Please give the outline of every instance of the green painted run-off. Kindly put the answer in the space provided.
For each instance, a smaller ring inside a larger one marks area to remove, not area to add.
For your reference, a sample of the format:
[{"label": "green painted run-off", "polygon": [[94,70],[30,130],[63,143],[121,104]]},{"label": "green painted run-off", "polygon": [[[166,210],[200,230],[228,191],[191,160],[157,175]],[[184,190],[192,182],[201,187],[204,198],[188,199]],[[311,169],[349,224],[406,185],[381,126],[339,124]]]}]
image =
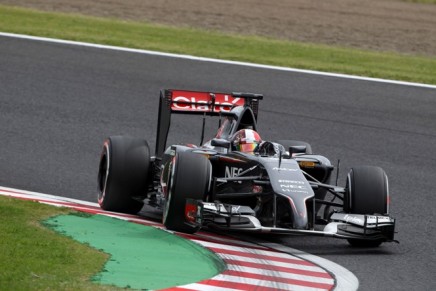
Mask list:
[{"label": "green painted run-off", "polygon": [[215,276],[224,270],[224,263],[213,253],[190,241],[167,232],[150,226],[146,226],[100,215],[84,215],[63,215],[52,218],[46,221],[46,225],[58,232],[71,237],[79,242],[86,243],[93,247],[111,255],[103,270],[93,278],[94,282],[136,289],[160,289],[178,285],[182,285],[197,282]]}]

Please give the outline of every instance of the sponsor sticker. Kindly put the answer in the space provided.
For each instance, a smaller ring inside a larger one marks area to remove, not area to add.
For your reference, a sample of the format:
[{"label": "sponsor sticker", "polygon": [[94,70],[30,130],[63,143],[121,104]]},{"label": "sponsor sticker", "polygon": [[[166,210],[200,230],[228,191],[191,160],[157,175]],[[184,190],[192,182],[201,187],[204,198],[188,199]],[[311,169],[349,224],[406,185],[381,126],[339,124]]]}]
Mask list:
[{"label": "sponsor sticker", "polygon": [[273,170],[280,171],[290,171],[295,172],[300,170],[298,169],[290,168],[278,167],[273,167]]},{"label": "sponsor sticker", "polygon": [[172,91],[172,98],[171,109],[175,111],[185,111],[206,112],[210,111],[217,112],[230,112],[231,109],[236,106],[240,106],[244,105],[244,99],[240,98],[236,98],[229,94],[217,93],[212,95],[215,96],[214,101],[211,94],[206,92],[177,91]]},{"label": "sponsor sticker", "polygon": [[230,167],[226,166],[225,171],[225,176],[226,178],[235,177],[239,176],[240,174],[243,170],[242,168],[232,167]]}]

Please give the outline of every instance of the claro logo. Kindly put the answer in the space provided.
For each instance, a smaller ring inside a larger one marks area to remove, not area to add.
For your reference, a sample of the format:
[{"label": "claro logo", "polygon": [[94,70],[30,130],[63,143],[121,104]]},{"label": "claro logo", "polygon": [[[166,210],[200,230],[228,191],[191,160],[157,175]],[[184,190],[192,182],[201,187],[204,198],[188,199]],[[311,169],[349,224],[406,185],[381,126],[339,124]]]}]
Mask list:
[{"label": "claro logo", "polygon": [[[207,111],[211,110],[209,103],[209,101],[198,99],[195,97],[178,96],[173,98],[173,102],[172,107],[179,110],[200,111]],[[240,98],[234,98],[225,94],[223,98],[218,98],[215,102],[214,111],[221,112],[219,111],[225,112],[229,112],[233,106],[243,105],[243,100]],[[220,99],[224,99],[221,102]]]}]

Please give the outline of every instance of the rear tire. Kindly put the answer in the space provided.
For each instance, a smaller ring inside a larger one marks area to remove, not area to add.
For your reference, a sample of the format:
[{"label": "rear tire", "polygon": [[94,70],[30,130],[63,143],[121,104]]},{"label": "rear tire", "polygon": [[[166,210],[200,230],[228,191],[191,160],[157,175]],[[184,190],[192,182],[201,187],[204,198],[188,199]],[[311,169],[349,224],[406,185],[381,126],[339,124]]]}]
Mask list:
[{"label": "rear tire", "polygon": [[200,228],[185,223],[185,207],[186,199],[204,200],[209,190],[212,171],[210,161],[204,156],[200,154],[196,154],[189,152],[181,152],[177,153],[172,165],[169,189],[163,217],[163,223],[167,229],[180,232],[193,234]]},{"label": "rear tire", "polygon": [[133,198],[140,198],[146,196],[150,179],[150,153],[148,144],[145,140],[123,136],[113,136],[105,140],[101,156],[98,177],[98,190],[99,188],[98,203],[103,210],[132,214],[138,213],[142,208],[144,203]]},{"label": "rear tire", "polygon": [[281,144],[284,147],[287,152],[291,146],[306,146],[306,149],[305,154],[312,154],[312,151],[311,146],[309,143],[301,141],[289,140],[278,140],[274,142]]},{"label": "rear tire", "polygon": [[[366,166],[361,166],[359,167],[352,168],[348,175],[346,185],[346,192],[344,198],[344,210],[346,213],[359,214],[368,214],[366,215],[380,214],[384,215],[389,213],[389,207],[388,203],[389,197],[388,180],[384,170],[378,167]],[[348,241],[352,246],[359,247],[377,247],[384,241],[380,240],[372,240],[348,239]]]}]

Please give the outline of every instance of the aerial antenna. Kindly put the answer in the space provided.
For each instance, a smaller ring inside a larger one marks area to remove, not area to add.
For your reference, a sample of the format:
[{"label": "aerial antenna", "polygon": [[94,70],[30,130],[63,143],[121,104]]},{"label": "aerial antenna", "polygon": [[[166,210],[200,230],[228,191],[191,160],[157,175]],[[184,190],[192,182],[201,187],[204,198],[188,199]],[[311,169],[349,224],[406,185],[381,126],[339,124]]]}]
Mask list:
[{"label": "aerial antenna", "polygon": [[215,103],[216,97],[214,93],[209,93],[211,98],[211,112],[214,112]]},{"label": "aerial antenna", "polygon": [[206,112],[204,112],[203,115],[202,130],[200,145],[200,147],[203,143],[204,138],[205,126]]},{"label": "aerial antenna", "polygon": [[[202,145],[204,140],[205,125],[206,113],[207,112],[204,112],[203,117],[202,127],[202,131],[200,145]],[[215,102],[216,97],[214,93],[209,93],[209,94],[211,98],[210,107],[211,105],[210,110],[212,112],[214,112]]]}]

